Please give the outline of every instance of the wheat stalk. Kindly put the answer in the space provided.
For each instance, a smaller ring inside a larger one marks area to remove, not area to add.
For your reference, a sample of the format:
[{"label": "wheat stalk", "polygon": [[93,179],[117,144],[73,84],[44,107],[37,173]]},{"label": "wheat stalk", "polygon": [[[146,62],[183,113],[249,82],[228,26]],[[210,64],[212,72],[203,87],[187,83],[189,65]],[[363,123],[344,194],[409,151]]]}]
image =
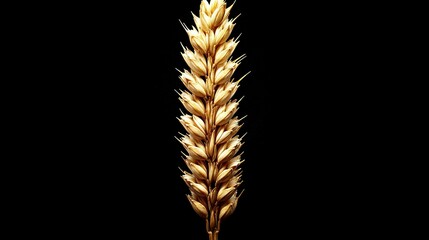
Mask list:
[{"label": "wheat stalk", "polygon": [[232,19],[229,18],[233,4],[227,7],[225,0],[202,0],[200,5],[199,16],[192,14],[195,26],[188,28],[185,24],[181,23],[189,37],[192,50],[182,45],[183,49],[182,56],[190,70],[182,70],[179,77],[186,89],[178,92],[180,101],[188,112],[182,114],[178,119],[185,129],[186,133],[177,138],[186,151],[182,157],[189,171],[181,170],[182,178],[189,188],[190,192],[187,197],[192,207],[198,215],[205,219],[207,232],[210,240],[217,240],[221,221],[233,213],[242,192],[237,191],[242,182],[242,171],[239,166],[243,163],[241,148],[244,135],[239,137],[238,132],[242,125],[242,118],[235,117],[240,100],[233,98],[239,86],[240,82],[247,74],[237,80],[232,77],[245,55],[233,59],[232,54],[239,42],[237,38],[232,38],[231,34],[234,27],[236,18]]}]

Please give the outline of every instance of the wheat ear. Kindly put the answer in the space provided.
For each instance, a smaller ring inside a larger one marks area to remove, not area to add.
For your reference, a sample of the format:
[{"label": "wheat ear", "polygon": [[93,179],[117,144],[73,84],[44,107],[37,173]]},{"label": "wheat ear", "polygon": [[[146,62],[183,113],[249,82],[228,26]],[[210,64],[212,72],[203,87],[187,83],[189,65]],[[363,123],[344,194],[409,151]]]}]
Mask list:
[{"label": "wheat ear", "polygon": [[200,5],[199,16],[192,14],[195,25],[190,28],[182,23],[193,49],[183,46],[182,56],[190,70],[182,70],[179,77],[186,89],[178,92],[180,101],[188,112],[182,114],[178,119],[186,131],[178,139],[186,151],[182,157],[189,171],[182,170],[182,178],[189,188],[190,192],[187,197],[192,207],[198,215],[205,219],[207,232],[210,240],[217,240],[221,221],[232,214],[236,208],[238,200],[241,194],[238,189],[242,182],[242,171],[240,167],[243,161],[240,149],[243,144],[243,136],[239,136],[238,132],[242,125],[242,120],[235,115],[239,107],[239,100],[233,98],[239,86],[240,81],[248,74],[236,80],[232,76],[245,55],[233,59],[232,54],[239,42],[237,38],[232,38],[231,34],[234,27],[236,18],[232,19],[229,18],[233,4],[227,7],[225,0],[202,0]]}]

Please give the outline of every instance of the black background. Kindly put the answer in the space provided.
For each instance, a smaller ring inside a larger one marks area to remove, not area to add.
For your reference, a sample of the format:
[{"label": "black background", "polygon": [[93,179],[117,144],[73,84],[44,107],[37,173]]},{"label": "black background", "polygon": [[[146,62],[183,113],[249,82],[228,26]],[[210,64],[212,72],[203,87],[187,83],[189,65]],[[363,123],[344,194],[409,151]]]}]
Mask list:
[{"label": "black background", "polygon": [[[184,130],[176,118],[180,115],[181,105],[175,90],[183,89],[176,70],[185,68],[180,43],[189,46],[187,35],[179,20],[189,26],[193,25],[191,12],[198,13],[199,0],[169,2],[76,4],[43,11],[34,22],[27,22],[29,38],[33,39],[31,59],[36,65],[31,71],[43,80],[33,83],[44,90],[37,93],[40,100],[28,104],[37,111],[30,114],[38,137],[28,140],[38,144],[32,151],[43,160],[33,164],[43,170],[29,188],[36,190],[28,195],[35,202],[27,208],[34,214],[24,220],[37,226],[32,230],[34,235],[59,238],[74,237],[153,239],[181,239],[194,240],[207,238],[204,221],[192,209],[185,196],[189,192],[180,176],[179,168],[184,166],[179,154],[183,149],[174,137]],[[379,138],[384,124],[376,119],[383,103],[373,103],[375,88],[373,69],[378,67],[377,26],[363,30],[372,14],[352,4],[332,6],[328,4],[246,1],[235,1],[231,16],[239,15],[232,35],[242,35],[234,56],[247,54],[234,75],[239,76],[252,71],[242,82],[236,97],[243,97],[237,115],[246,117],[241,131],[247,133],[243,150],[243,193],[235,213],[221,224],[220,240],[247,239],[259,236],[263,239],[305,239],[319,237],[334,239],[349,239],[355,237],[368,237],[371,231],[384,229],[381,219],[386,217],[385,204],[378,197],[383,188],[383,183],[373,181],[380,165],[374,161],[378,156],[370,151],[380,148]]]}]

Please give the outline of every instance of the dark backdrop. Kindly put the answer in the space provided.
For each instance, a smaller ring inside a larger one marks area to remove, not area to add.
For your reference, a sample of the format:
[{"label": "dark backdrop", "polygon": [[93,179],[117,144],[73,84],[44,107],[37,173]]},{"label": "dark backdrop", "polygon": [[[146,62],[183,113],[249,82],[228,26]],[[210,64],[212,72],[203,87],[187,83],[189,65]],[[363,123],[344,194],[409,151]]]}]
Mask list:
[{"label": "dark backdrop", "polygon": [[[183,149],[174,137],[184,130],[177,120],[181,106],[175,91],[183,88],[175,68],[184,69],[180,43],[189,46],[187,36],[179,21],[193,26],[191,12],[198,13],[200,1],[191,0],[170,2],[77,4],[61,7],[40,15],[41,22],[33,23],[40,45],[36,45],[37,53],[45,59],[42,69],[49,73],[46,77],[52,80],[40,96],[46,98],[40,108],[53,117],[42,118],[44,129],[38,129],[49,139],[41,150],[48,150],[46,157],[55,161],[46,166],[47,177],[38,194],[44,207],[36,207],[36,213],[30,221],[44,225],[34,229],[35,233],[56,238],[85,237],[128,239],[177,239],[198,240],[206,238],[204,220],[199,218],[189,205],[185,196],[189,191],[180,177],[179,167],[184,167],[179,154]],[[361,27],[366,18],[358,13],[352,4],[332,6],[324,3],[283,3],[272,1],[251,1],[237,0],[233,8],[232,17],[240,14],[233,32],[234,37],[242,34],[235,55],[247,54],[235,74],[239,76],[252,71],[242,82],[236,96],[243,97],[237,115],[246,116],[242,132],[247,132],[244,141],[243,186],[245,190],[234,214],[222,223],[220,239],[249,239],[258,236],[262,239],[307,239],[317,237],[344,239],[367,236],[370,230],[378,229],[383,205],[375,198],[379,186],[368,188],[374,167],[370,150],[377,147],[377,134],[368,137],[368,125],[379,124],[361,109],[371,97],[370,71],[378,55],[368,56],[368,47],[373,44],[371,36],[363,33]]]}]

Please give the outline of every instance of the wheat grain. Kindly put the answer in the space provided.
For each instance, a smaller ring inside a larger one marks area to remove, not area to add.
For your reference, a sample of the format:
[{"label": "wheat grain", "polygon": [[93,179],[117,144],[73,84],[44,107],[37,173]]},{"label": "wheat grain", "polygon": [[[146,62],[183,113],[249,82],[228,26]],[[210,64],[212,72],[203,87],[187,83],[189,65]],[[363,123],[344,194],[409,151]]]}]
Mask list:
[{"label": "wheat grain", "polygon": [[247,74],[237,80],[232,77],[245,55],[233,59],[232,54],[239,42],[237,38],[230,37],[237,18],[230,19],[230,13],[234,4],[227,6],[225,0],[202,0],[200,5],[199,16],[193,14],[194,25],[191,29],[181,22],[189,38],[191,49],[182,45],[183,49],[182,56],[189,68],[179,72],[179,77],[186,89],[178,92],[180,101],[187,111],[177,118],[187,132],[178,139],[186,151],[182,157],[189,171],[182,170],[182,178],[189,188],[190,194],[186,195],[192,207],[198,215],[204,218],[206,222],[206,230],[210,240],[218,240],[221,221],[232,214],[236,208],[240,197],[239,188],[242,183],[242,171],[239,166],[243,163],[241,148],[244,143],[238,133],[243,124],[241,119],[235,116],[239,108],[240,100],[234,99],[234,95],[239,87],[239,83]]}]

